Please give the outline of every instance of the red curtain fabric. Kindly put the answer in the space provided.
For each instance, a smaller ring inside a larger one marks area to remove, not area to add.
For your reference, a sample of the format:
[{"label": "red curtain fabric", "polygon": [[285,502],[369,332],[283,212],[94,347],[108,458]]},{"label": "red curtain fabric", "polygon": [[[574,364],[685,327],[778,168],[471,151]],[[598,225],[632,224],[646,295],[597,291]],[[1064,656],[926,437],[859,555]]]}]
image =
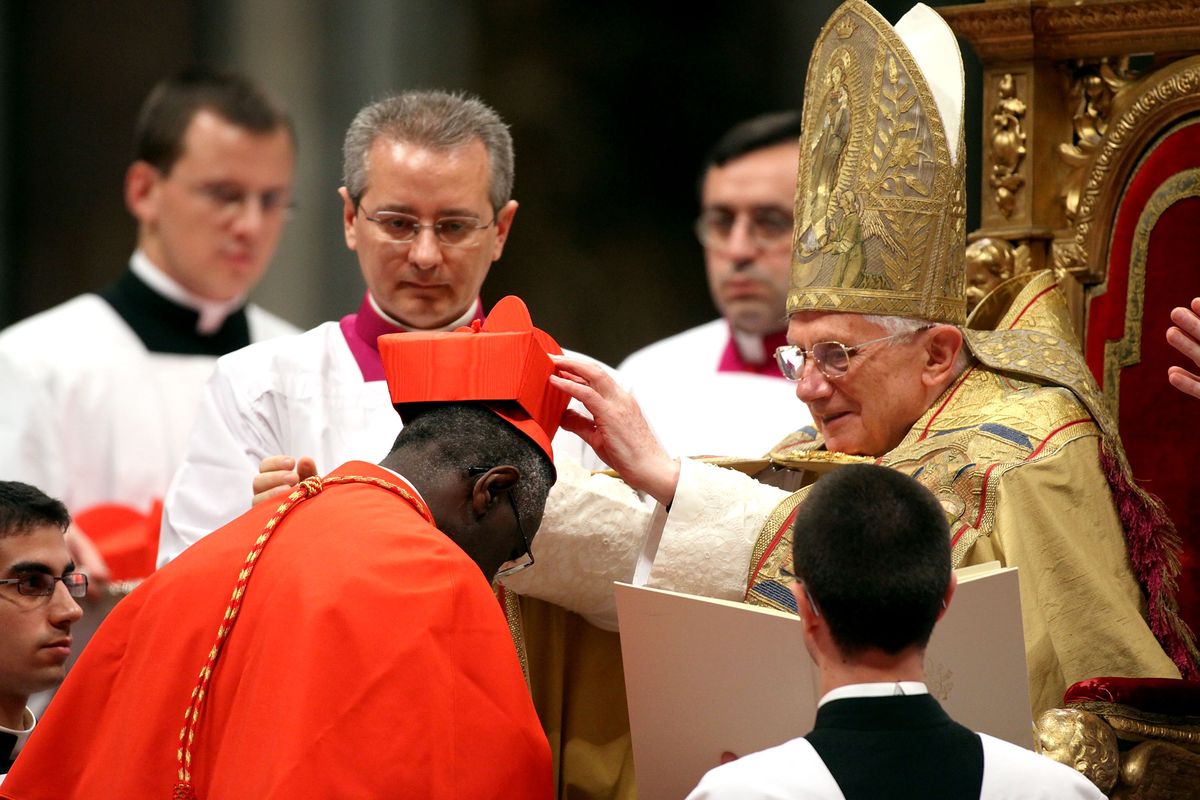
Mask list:
[{"label": "red curtain fabric", "polygon": [[[1200,631],[1200,490],[1194,467],[1200,457],[1200,430],[1192,424],[1200,417],[1199,403],[1172,388],[1165,379],[1168,365],[1179,364],[1196,369],[1165,341],[1169,310],[1200,295],[1200,250],[1195,233],[1200,229],[1200,197],[1177,200],[1161,216],[1151,231],[1146,254],[1140,363],[1124,368],[1120,374],[1119,430],[1135,476],[1141,486],[1163,499],[1184,540],[1183,570],[1180,576],[1180,603],[1183,614],[1194,630]],[[1147,205],[1170,178],[1187,169],[1200,168],[1200,120],[1174,131],[1150,147],[1129,182],[1115,217],[1109,256],[1108,292],[1090,301],[1085,351],[1088,365],[1103,386],[1105,342],[1123,338],[1133,242],[1140,217]]]}]

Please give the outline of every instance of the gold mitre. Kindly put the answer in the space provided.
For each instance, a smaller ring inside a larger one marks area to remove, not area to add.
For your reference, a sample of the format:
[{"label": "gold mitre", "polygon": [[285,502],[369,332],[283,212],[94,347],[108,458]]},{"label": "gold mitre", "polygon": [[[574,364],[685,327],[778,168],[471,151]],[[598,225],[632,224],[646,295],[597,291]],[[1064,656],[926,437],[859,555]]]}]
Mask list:
[{"label": "gold mitre", "polygon": [[864,1],[848,0],[828,19],[813,48],[806,85],[796,199],[791,282],[787,313],[811,310],[902,316],[956,324],[965,322],[964,250],[963,79],[961,56],[953,32],[930,7],[918,3],[894,28]]}]

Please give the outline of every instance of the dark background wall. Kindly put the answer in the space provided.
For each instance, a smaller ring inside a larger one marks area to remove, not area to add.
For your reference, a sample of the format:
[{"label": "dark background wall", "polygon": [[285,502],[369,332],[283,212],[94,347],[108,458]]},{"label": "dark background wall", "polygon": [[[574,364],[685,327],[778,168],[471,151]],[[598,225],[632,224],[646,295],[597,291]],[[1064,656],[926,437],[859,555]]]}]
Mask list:
[{"label": "dark background wall", "polygon": [[[197,60],[244,69],[270,87],[296,115],[300,142],[298,205],[270,274],[255,294],[258,301],[305,326],[349,312],[363,292],[355,258],[343,246],[339,221],[340,141],[357,108],[394,90],[422,87],[462,88],[478,93],[512,125],[517,151],[516,197],[522,203],[508,247],[485,286],[485,303],[512,291],[528,299],[536,320],[567,345],[614,363],[638,346],[714,317],[691,224],[697,212],[696,171],[706,149],[732,123],[761,112],[800,105],[810,45],[836,1],[763,0],[721,4],[570,3],[553,0],[357,0],[350,2],[268,0],[49,2],[0,5],[0,326],[107,283],[121,270],[134,244],[134,227],[120,197],[133,120],[146,91],[163,74]],[[968,48],[968,166],[979,163],[978,69]],[[978,171],[969,174],[969,230],[977,226]],[[912,4],[888,0],[874,5],[893,22]]]}]

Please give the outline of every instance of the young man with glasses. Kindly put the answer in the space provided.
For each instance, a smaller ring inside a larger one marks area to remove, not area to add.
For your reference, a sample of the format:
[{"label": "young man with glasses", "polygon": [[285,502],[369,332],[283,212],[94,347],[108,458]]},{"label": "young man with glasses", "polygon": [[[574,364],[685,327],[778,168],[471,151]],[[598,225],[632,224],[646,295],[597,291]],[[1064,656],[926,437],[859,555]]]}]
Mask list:
[{"label": "young man with glasses", "polygon": [[773,352],[786,343],[785,305],[790,269],[796,166],[799,159],[800,114],[796,112],[778,112],[754,117],[735,126],[716,143],[705,160],[700,182],[700,212],[695,231],[703,248],[709,288],[720,318],[652,344],[631,355],[618,367],[667,450],[675,455],[725,454],[759,455],[777,441],[780,421],[791,420],[796,429],[809,423],[808,413],[775,368]]},{"label": "young man with glasses", "polygon": [[[500,797],[547,800],[553,796],[550,750],[533,706],[512,633],[491,586],[494,578],[533,566],[528,548],[541,524],[547,494],[555,479],[551,442],[568,399],[546,385],[557,346],[532,324],[520,300],[504,298],[477,332],[384,335],[379,342],[389,404],[405,425],[380,464],[349,460],[323,477],[310,478],[281,501],[258,506],[190,548],[123,599],[73,670],[0,794],[10,800],[105,796],[129,798],[395,797],[399,798]],[[485,376],[470,368],[483,361],[493,366]]]},{"label": "young man with glasses", "polygon": [[[270,337],[296,332],[295,328],[247,301],[248,294],[265,272],[286,222],[294,171],[295,143],[288,115],[249,79],[238,74],[189,69],[162,81],[149,93],[135,125],[134,158],[125,175],[125,203],[137,222],[137,247],[119,279],[98,293],[82,295],[0,332],[0,358],[17,376],[0,390],[0,476],[39,485],[65,502],[84,534],[90,524],[119,579],[141,578],[154,568],[158,505],[182,456],[202,388],[218,356]],[[145,531],[137,547],[113,548],[103,534],[122,515]],[[81,550],[76,556],[99,583],[107,570]],[[45,396],[45,402],[21,407],[26,395]],[[87,513],[100,506],[104,519]]]},{"label": "young man with glasses", "polygon": [[63,680],[72,645],[71,627],[83,614],[76,599],[85,596],[88,584],[87,576],[78,571],[63,538],[71,519],[64,505],[31,486],[20,482],[0,481],[0,783],[27,741],[37,720],[26,704],[32,694],[56,687]]}]

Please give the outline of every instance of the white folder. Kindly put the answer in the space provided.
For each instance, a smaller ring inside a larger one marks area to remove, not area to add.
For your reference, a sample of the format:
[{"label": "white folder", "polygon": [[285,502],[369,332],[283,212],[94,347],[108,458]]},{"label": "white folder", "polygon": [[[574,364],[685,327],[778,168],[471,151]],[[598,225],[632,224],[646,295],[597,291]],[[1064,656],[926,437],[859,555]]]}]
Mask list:
[{"label": "white folder", "polygon": [[[760,607],[620,583],[615,586],[637,782],[640,797],[658,800],[684,797],[727,750],[741,756],[806,734],[813,726],[819,696],[817,671],[804,646],[799,617]],[[1030,749],[1033,737],[1016,568],[1001,568],[996,563],[959,570],[959,586],[949,610],[936,627],[926,655],[926,684],[951,717],[966,726]]]}]

